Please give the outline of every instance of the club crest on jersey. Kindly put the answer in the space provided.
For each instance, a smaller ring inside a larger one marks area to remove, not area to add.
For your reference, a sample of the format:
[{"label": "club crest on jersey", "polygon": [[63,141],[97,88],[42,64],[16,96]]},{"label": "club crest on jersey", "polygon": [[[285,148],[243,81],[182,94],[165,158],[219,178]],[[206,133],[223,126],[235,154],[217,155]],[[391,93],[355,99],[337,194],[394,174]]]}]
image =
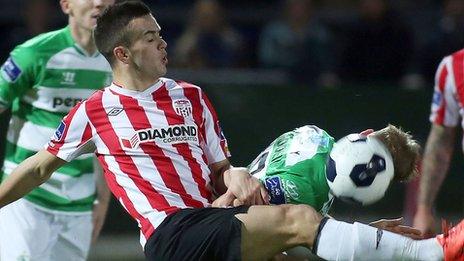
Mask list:
[{"label": "club crest on jersey", "polygon": [[61,141],[62,138],[66,128],[66,125],[62,120],[60,124],[58,127],[55,132],[53,137],[54,141]]},{"label": "club crest on jersey", "polygon": [[5,62],[1,68],[1,74],[4,79],[8,82],[15,82],[21,74],[22,72],[18,65],[16,64],[12,58],[13,57],[9,57]]},{"label": "club crest on jersey", "polygon": [[137,148],[140,144],[152,142],[170,144],[174,144],[192,142],[198,143],[198,135],[197,126],[193,125],[174,125],[164,128],[154,128],[139,130],[130,138],[120,138],[121,143],[123,147],[130,149]]},{"label": "club crest on jersey", "polygon": [[176,99],[178,100],[173,100],[172,103],[174,109],[176,113],[177,114],[184,117],[190,117],[190,116],[192,113],[192,106],[189,100],[185,99]]}]

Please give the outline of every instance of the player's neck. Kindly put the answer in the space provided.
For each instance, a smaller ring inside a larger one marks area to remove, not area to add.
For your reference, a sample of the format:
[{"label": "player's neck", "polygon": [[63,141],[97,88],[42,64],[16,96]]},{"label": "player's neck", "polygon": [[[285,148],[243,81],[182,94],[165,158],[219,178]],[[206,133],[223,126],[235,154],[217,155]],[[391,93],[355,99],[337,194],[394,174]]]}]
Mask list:
[{"label": "player's neck", "polygon": [[71,34],[75,42],[85,51],[87,55],[92,56],[97,52],[97,50],[93,36],[92,31],[81,27],[75,23],[69,23]]},{"label": "player's neck", "polygon": [[147,77],[144,77],[138,74],[134,74],[134,73],[119,69],[120,70],[116,69],[113,72],[113,81],[123,88],[130,90],[138,91],[143,92],[154,84],[159,80],[159,78],[151,76]]}]

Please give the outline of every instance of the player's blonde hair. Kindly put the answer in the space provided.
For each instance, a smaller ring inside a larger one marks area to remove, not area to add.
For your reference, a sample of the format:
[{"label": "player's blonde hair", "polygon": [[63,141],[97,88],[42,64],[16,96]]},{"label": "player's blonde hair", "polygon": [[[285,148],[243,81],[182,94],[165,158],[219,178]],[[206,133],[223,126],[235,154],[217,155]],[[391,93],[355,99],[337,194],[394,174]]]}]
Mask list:
[{"label": "player's blonde hair", "polygon": [[416,140],[414,140],[410,134],[391,124],[388,125],[388,126],[380,130],[376,131],[372,134],[386,145],[392,156],[394,168],[394,180],[403,182],[404,181],[409,181],[418,174],[418,167],[420,159],[420,155],[421,147]]}]

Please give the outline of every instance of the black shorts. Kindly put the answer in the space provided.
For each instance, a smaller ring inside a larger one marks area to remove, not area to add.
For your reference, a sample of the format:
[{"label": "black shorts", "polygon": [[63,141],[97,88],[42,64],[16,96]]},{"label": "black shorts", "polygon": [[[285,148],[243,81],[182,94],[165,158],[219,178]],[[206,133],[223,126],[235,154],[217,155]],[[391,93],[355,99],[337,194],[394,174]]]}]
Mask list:
[{"label": "black shorts", "polygon": [[168,216],[156,229],[145,244],[145,252],[146,260],[155,261],[174,261],[187,260],[192,261],[203,260],[207,261],[218,260],[224,261],[241,260],[241,221],[234,216],[239,213],[247,213],[249,206],[241,206],[232,208],[216,208],[184,209],[180,210],[175,213]]}]

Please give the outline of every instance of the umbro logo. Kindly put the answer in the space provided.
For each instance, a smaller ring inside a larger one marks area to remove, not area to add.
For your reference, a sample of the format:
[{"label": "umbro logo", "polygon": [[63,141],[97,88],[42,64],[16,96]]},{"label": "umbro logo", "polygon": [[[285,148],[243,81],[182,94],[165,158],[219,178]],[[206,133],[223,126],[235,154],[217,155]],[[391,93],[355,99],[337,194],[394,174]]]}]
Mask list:
[{"label": "umbro logo", "polygon": [[120,108],[115,107],[111,109],[107,114],[109,116],[115,116],[119,114],[124,110],[121,108]]}]

